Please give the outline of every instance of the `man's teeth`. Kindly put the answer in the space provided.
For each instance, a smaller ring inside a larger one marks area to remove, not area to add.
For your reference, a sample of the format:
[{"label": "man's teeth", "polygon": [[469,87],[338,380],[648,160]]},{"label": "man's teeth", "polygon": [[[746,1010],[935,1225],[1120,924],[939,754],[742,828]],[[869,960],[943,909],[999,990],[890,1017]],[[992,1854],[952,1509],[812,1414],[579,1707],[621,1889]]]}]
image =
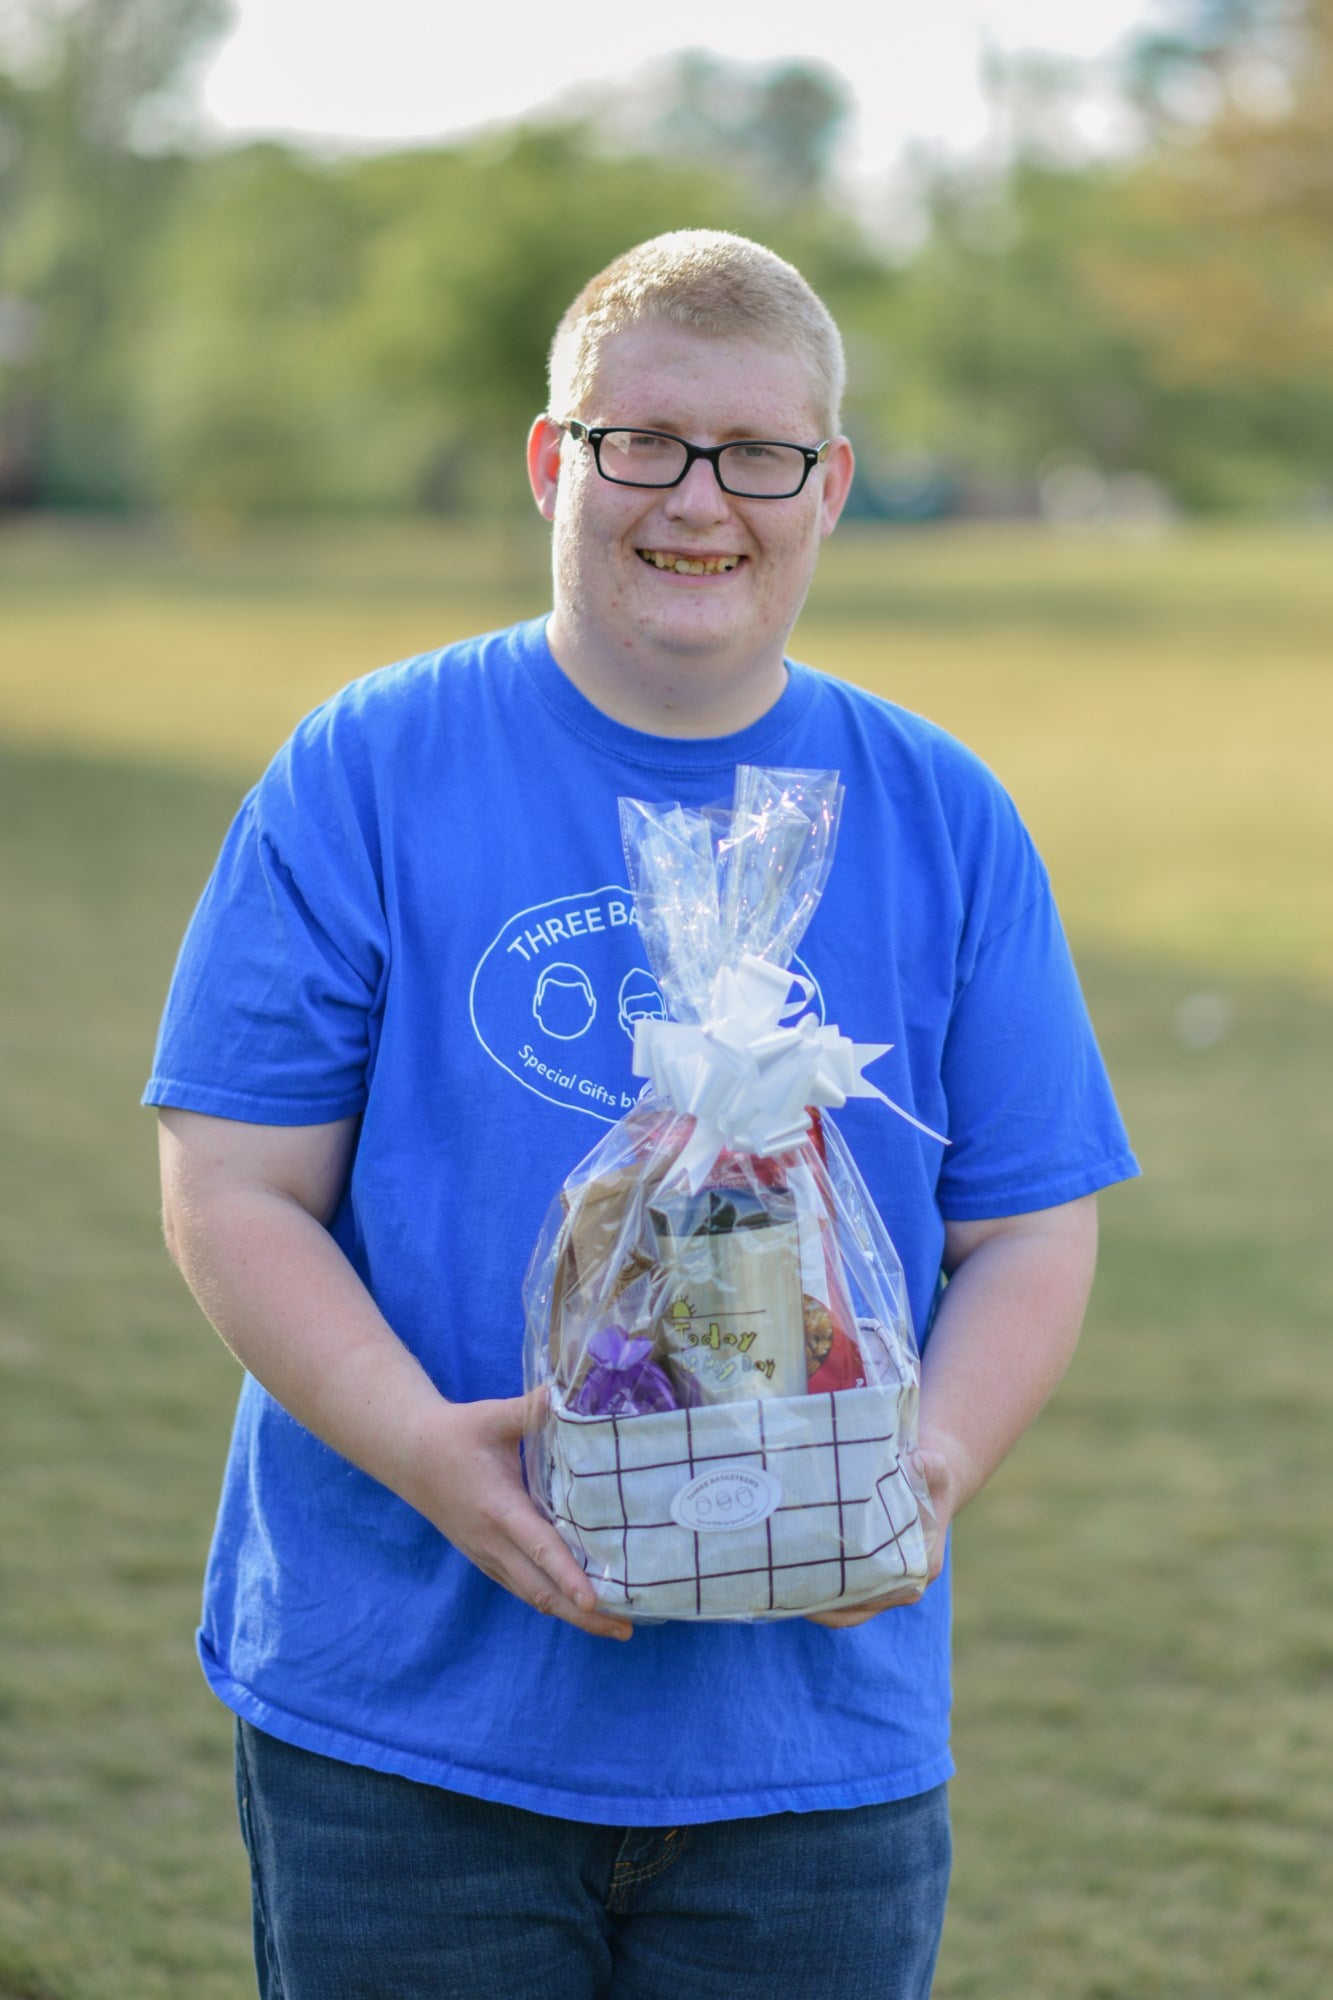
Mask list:
[{"label": "man's teeth", "polygon": [[736,568],[740,559],[737,555],[727,555],[714,558],[694,559],[670,556],[649,550],[639,550],[639,554],[646,561],[660,570],[673,571],[679,574],[714,574],[730,572]]}]

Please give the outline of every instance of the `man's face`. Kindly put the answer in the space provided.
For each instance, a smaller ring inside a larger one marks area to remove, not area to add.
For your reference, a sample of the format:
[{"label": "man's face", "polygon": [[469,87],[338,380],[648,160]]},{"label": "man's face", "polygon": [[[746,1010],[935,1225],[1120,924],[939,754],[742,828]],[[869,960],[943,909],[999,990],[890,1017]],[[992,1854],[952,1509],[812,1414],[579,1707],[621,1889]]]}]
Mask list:
[{"label": "man's face", "polygon": [[[570,440],[541,418],[529,443],[530,471],[539,506],[554,521],[556,625],[565,644],[576,644],[606,667],[649,658],[678,665],[684,694],[691,668],[722,670],[735,680],[775,670],[809,584],[820,544],[838,519],[851,476],[851,449],[840,439],[824,465],[815,468],[801,493],[785,499],[735,497],[722,492],[709,462],[697,460],[674,489],[644,489],[613,484],[598,476],[591,447]],[[645,324],[608,338],[586,407],[552,415],[670,432],[697,444],[714,445],[750,437],[814,445],[822,441],[805,366],[795,355],[748,340],[710,338],[660,324]]]}]

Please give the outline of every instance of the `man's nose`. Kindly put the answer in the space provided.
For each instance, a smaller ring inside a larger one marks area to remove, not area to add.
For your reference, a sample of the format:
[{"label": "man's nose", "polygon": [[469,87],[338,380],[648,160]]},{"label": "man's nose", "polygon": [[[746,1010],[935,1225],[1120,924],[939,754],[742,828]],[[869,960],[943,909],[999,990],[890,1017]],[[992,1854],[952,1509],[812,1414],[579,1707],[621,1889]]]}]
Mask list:
[{"label": "man's nose", "polygon": [[720,486],[713,463],[703,458],[693,461],[679,484],[665,493],[666,511],[671,518],[699,518],[712,520],[725,518],[729,512],[729,499]]}]

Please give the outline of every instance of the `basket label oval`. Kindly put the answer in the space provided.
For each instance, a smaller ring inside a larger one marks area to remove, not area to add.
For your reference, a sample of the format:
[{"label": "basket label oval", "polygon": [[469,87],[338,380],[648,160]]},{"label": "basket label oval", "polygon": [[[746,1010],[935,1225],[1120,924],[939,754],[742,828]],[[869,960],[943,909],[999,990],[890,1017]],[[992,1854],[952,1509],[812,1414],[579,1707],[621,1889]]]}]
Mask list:
[{"label": "basket label oval", "polygon": [[696,1532],[729,1532],[752,1527],[766,1519],[779,1506],[783,1492],[778,1478],[767,1469],[737,1464],[715,1466],[691,1480],[677,1492],[671,1504],[671,1516],[677,1524]]}]

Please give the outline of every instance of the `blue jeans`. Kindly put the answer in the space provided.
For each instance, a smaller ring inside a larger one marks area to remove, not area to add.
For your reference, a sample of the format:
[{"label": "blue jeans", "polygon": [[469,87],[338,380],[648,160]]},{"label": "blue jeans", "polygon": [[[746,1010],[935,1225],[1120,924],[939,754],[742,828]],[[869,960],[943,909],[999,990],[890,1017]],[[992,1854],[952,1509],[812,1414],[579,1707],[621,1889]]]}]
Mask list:
[{"label": "blue jeans", "polygon": [[548,1817],[339,1762],[283,1743],[241,1722],[237,1734],[238,1799],[252,1870],[256,1961],[263,2000],[748,2000],[928,2000],[943,1915],[951,1857],[946,1788],[887,1805],[650,1829],[607,1826]]}]

